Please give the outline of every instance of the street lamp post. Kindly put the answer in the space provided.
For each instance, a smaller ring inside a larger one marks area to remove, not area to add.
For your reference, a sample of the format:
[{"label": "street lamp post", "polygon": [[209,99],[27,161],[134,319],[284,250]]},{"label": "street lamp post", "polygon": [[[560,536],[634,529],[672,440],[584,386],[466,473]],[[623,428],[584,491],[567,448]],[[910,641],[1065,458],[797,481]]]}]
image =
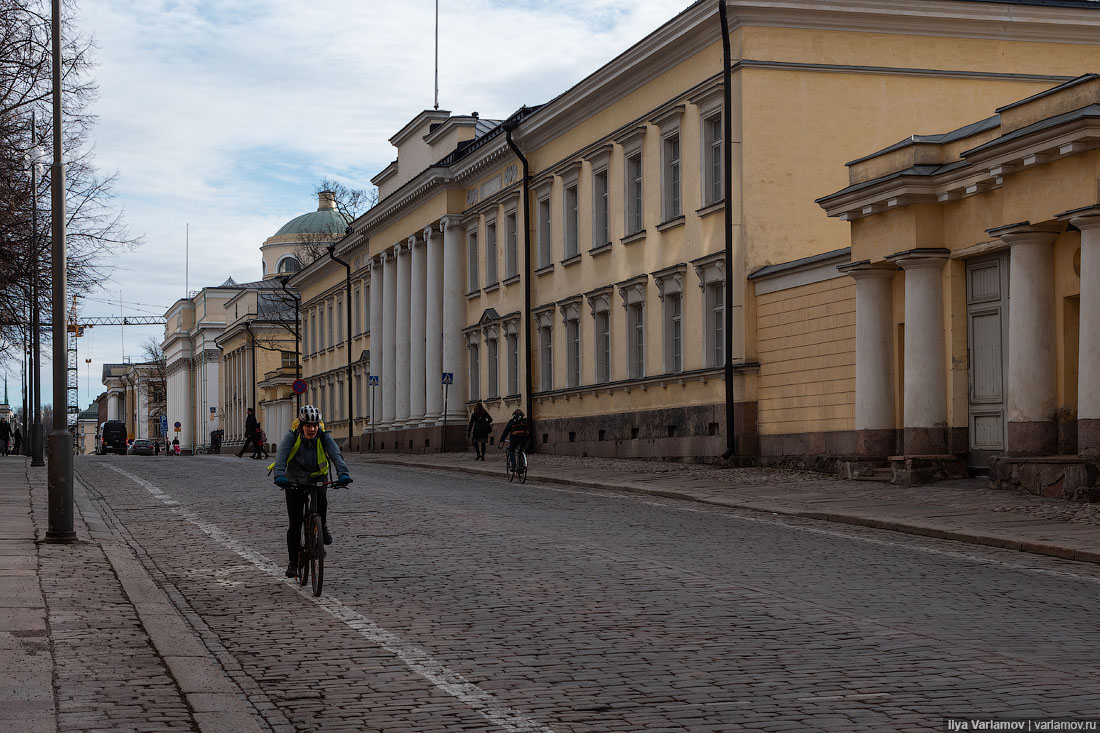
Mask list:
[{"label": "street lamp post", "polygon": [[347,384],[348,406],[348,451],[352,451],[352,442],[354,427],[354,419],[353,404],[354,392],[352,382],[352,321],[351,310],[352,306],[351,295],[351,266],[345,261],[335,256],[335,244],[329,244],[327,248],[329,257],[334,261],[344,266],[346,273],[346,303],[347,329],[346,333],[347,339],[346,351],[347,357]]},{"label": "street lamp post", "polygon": [[[294,299],[295,313],[295,354],[296,380],[301,380],[300,314],[300,296],[291,292],[287,286],[291,275],[285,275],[278,278],[282,288],[286,294]],[[296,406],[296,415],[301,407],[301,393],[295,392]]]},{"label": "street lamp post", "polygon": [[41,153],[37,145],[36,118],[32,111],[31,130],[31,138],[32,144],[29,159],[31,174],[31,197],[32,201],[30,274],[31,284],[31,401],[34,405],[28,437],[32,467],[40,467],[45,465],[43,458],[43,427],[41,421],[41,352],[40,335],[41,329],[38,284],[39,277],[38,270],[39,253],[38,238],[38,177]]},{"label": "street lamp post", "polygon": [[53,279],[52,318],[53,358],[53,428],[50,434],[50,457],[48,469],[48,526],[46,537],[47,542],[67,543],[77,539],[73,527],[73,437],[67,428],[66,406],[67,402],[66,301],[67,272],[66,267],[65,167],[62,161],[62,106],[61,87],[62,81],[60,27],[60,0],[52,0],[51,24],[52,28],[53,138],[53,161],[51,166],[52,270]]}]

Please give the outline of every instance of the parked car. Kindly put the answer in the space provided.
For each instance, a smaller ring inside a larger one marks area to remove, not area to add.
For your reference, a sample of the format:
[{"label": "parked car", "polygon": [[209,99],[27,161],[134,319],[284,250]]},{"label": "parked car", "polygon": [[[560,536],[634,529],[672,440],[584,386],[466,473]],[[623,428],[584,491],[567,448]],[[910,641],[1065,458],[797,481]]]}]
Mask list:
[{"label": "parked car", "polygon": [[128,450],[128,453],[134,455],[154,455],[154,444],[152,440],[144,439],[135,439]]}]

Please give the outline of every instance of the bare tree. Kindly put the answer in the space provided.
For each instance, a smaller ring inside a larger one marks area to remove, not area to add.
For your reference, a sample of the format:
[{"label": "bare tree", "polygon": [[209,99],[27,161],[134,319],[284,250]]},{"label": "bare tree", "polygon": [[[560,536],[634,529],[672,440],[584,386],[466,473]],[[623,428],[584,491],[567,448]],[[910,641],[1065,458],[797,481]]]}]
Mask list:
[{"label": "bare tree", "polygon": [[[51,320],[50,245],[50,173],[48,152],[52,138],[50,16],[47,0],[0,0],[0,243],[0,351],[10,352],[24,338],[31,301],[31,281],[36,278],[38,302],[43,322]],[[115,174],[102,174],[95,166],[90,137],[94,116],[88,111],[97,91],[91,77],[93,41],[75,32],[72,0],[65,0],[62,21],[62,88],[65,104],[63,139],[66,166],[67,270],[69,293],[78,294],[93,290],[104,277],[103,255],[134,248],[141,240],[130,235],[114,202]],[[36,159],[41,163],[37,186],[32,186],[30,169]],[[38,202],[37,226],[32,219],[32,202]],[[46,329],[41,336],[48,343],[50,333]]]},{"label": "bare tree", "polygon": [[367,210],[375,205],[379,199],[376,187],[368,190],[351,188],[334,179],[322,178],[315,187],[314,194],[319,195],[326,192],[333,194],[336,211],[340,214],[345,224],[341,226],[335,224],[326,231],[313,232],[304,234],[295,254],[299,261],[304,266],[327,254],[328,245],[341,241],[346,234],[347,226]]}]

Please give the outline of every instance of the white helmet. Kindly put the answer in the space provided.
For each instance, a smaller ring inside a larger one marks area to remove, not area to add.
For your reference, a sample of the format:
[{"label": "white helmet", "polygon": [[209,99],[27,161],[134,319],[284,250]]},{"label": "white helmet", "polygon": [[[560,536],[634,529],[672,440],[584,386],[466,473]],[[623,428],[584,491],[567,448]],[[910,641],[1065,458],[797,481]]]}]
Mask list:
[{"label": "white helmet", "polygon": [[301,423],[312,424],[319,424],[322,420],[321,412],[317,408],[312,405],[303,405],[299,411],[299,419]]}]

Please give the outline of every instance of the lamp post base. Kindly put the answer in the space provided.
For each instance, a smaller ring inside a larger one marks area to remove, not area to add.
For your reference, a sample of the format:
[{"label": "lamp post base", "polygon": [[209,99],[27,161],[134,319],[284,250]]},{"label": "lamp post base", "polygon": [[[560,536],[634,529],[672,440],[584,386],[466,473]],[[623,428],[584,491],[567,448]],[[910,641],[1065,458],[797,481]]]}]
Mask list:
[{"label": "lamp post base", "polygon": [[55,430],[50,435],[50,459],[48,467],[48,527],[45,537],[47,542],[62,543],[75,541],[73,495],[73,436],[66,430]]}]

